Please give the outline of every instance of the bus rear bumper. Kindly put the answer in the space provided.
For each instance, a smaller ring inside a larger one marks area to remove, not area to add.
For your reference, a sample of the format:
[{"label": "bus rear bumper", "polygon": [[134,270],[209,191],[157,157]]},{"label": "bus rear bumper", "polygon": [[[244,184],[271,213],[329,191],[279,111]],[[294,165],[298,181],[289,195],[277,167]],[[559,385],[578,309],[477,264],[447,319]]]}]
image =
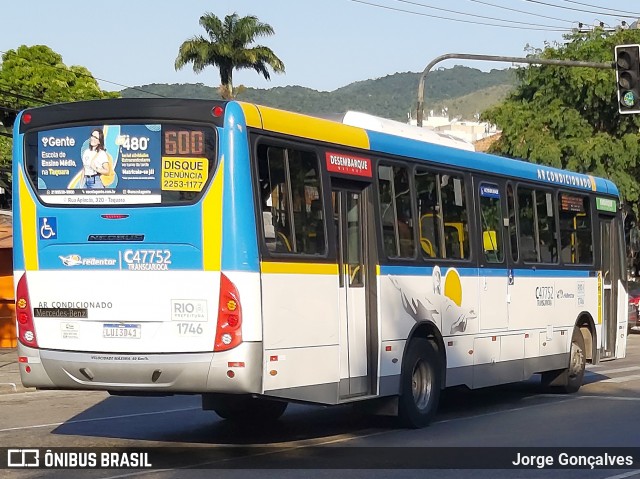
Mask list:
[{"label": "bus rear bumper", "polygon": [[211,392],[234,393],[262,393],[262,342],[246,342],[227,352],[169,353],[165,354],[149,353],[106,353],[76,352],[29,348],[19,343],[18,354],[27,361],[19,363],[23,386],[49,389],[101,390],[144,393],[194,393]]}]

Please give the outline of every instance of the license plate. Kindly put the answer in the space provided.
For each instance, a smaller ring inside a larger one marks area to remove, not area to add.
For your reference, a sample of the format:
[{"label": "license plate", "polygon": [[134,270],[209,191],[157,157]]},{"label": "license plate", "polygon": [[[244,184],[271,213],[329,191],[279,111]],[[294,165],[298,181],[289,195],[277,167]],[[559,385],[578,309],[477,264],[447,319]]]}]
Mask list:
[{"label": "license plate", "polygon": [[141,324],[103,324],[103,338],[115,338],[138,339],[141,337]]}]

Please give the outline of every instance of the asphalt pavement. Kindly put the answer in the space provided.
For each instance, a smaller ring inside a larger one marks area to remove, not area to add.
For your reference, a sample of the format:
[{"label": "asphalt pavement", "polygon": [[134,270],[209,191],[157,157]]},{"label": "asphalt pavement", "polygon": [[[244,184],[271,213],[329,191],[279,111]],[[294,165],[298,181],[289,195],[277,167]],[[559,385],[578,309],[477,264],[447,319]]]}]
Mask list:
[{"label": "asphalt pavement", "polygon": [[36,391],[36,388],[25,388],[21,382],[19,370],[17,350],[16,348],[0,348],[0,394],[9,394],[32,391]]}]

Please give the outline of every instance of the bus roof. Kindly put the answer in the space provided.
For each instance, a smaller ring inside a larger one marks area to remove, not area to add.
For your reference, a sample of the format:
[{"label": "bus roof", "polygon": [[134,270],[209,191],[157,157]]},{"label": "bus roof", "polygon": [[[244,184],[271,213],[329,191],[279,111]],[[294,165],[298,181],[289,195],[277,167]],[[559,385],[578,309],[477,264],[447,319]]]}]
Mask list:
[{"label": "bus roof", "polygon": [[342,117],[342,123],[353,126],[360,127],[364,129],[417,140],[429,143],[453,147],[469,151],[475,151],[473,144],[462,139],[454,136],[442,133],[426,128],[419,127],[393,120],[383,118],[361,112],[349,111]]},{"label": "bus roof", "polygon": [[409,137],[399,135],[403,132],[392,128],[376,127],[375,122],[367,121],[369,128],[349,125],[319,118],[252,104],[240,103],[244,111],[248,126],[321,141],[341,144],[345,146],[367,149],[373,152],[385,153],[457,167],[466,170],[475,170],[518,179],[523,179],[553,186],[619,196],[618,188],[609,180],[589,175],[494,155],[472,151],[448,144],[437,144],[425,136],[418,139],[412,133]]}]

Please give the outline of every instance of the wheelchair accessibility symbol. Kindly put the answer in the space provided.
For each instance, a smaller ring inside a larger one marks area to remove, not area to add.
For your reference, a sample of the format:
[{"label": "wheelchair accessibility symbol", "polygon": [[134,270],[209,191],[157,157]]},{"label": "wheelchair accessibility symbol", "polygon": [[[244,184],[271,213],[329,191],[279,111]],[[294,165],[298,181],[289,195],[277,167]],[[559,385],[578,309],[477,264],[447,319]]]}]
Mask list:
[{"label": "wheelchair accessibility symbol", "polygon": [[39,217],[39,226],[40,238],[44,240],[55,239],[57,238],[57,222],[56,217]]}]

